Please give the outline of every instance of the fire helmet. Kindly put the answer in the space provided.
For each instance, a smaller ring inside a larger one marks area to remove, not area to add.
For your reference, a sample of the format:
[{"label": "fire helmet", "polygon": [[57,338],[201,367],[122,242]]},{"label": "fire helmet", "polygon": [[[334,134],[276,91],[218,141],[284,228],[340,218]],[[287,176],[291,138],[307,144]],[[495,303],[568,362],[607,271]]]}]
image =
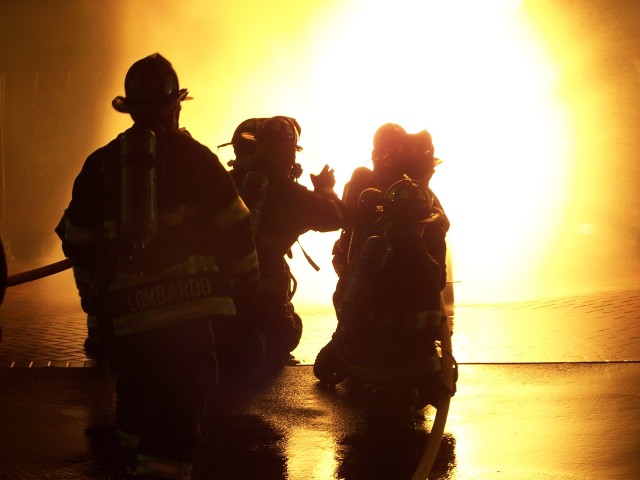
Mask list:
[{"label": "fire helmet", "polygon": [[433,210],[433,196],[423,184],[413,179],[406,177],[390,186],[385,194],[382,207],[382,215],[378,221],[382,225],[403,225],[429,223],[436,220],[439,215]]},{"label": "fire helmet", "polygon": [[187,89],[180,89],[177,75],[170,62],[157,52],[135,62],[129,69],[126,75],[124,84],[126,97],[118,96],[113,99],[112,106],[118,111],[122,113],[161,114],[177,106],[181,101],[190,99]]},{"label": "fire helmet", "polygon": [[301,151],[302,147],[297,144],[299,139],[300,132],[300,128],[296,120],[285,116],[276,116],[265,119],[254,133],[247,131],[242,132],[241,137],[244,139],[271,147],[290,147],[297,151]]},{"label": "fire helmet", "polygon": [[414,157],[427,157],[434,154],[434,148],[431,134],[426,129],[414,134],[407,134],[403,140],[400,148],[402,152]]},{"label": "fire helmet", "polygon": [[399,146],[393,160],[394,165],[389,166],[390,170],[395,172],[398,178],[405,174],[412,178],[418,179],[422,180],[431,174],[433,170],[441,161],[434,157],[434,147],[430,133],[426,129],[414,134],[407,134]]},{"label": "fire helmet", "polygon": [[373,150],[372,157],[374,162],[374,166],[391,152],[396,150],[406,135],[405,129],[399,125],[394,123],[386,123],[378,128],[374,134],[373,141]]},{"label": "fire helmet", "polygon": [[233,145],[235,150],[242,149],[244,148],[253,150],[254,146],[254,143],[242,137],[242,133],[247,132],[255,135],[260,125],[264,122],[265,118],[250,118],[241,122],[236,128],[231,139],[231,141],[217,146],[217,148]]}]

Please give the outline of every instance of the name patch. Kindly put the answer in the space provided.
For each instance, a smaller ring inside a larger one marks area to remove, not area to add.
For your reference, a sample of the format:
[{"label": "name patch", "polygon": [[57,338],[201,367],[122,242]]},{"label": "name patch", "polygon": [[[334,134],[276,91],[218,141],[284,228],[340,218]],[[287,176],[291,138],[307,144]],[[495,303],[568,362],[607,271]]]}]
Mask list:
[{"label": "name patch", "polygon": [[126,306],[126,310],[131,313],[178,303],[203,297],[210,296],[214,293],[214,289],[211,279],[207,277],[201,277],[199,278],[192,278],[159,284],[147,285],[141,288],[128,290],[123,293]]},{"label": "name patch", "polygon": [[117,316],[131,314],[178,304],[213,296],[228,296],[228,287],[226,281],[217,274],[209,272],[205,274],[185,276],[171,279],[158,280],[134,286],[115,290],[111,292],[111,313]]}]

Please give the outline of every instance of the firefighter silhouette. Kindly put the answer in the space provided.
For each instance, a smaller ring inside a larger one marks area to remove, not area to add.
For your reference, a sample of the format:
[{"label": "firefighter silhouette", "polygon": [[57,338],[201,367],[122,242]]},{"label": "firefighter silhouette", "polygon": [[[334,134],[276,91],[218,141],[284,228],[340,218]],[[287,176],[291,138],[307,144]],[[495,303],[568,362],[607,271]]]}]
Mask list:
[{"label": "firefighter silhouette", "polygon": [[334,296],[334,304],[338,320],[338,326],[329,343],[321,349],[314,365],[314,374],[324,384],[335,385],[348,378],[360,387],[365,397],[367,410],[372,421],[413,428],[416,413],[433,400],[441,387],[440,374],[441,367],[435,343],[439,338],[442,324],[447,318],[440,291],[440,267],[430,254],[421,238],[427,225],[440,221],[442,213],[434,204],[432,195],[424,185],[407,177],[393,184],[383,195],[381,213],[375,222],[382,233],[366,239],[340,278]]},{"label": "firefighter silhouette", "polygon": [[189,99],[187,90],[179,87],[177,74],[167,59],[156,53],[135,62],[127,72],[124,84],[126,97],[118,96],[111,103],[118,112],[130,114],[134,126],[88,156],[74,183],[71,198],[58,231],[64,252],[73,262],[74,271],[83,275],[78,285],[83,308],[96,315],[102,341],[113,347],[109,361],[116,371],[116,424],[123,447],[135,453],[137,478],[190,478],[195,449],[200,439],[200,424],[205,416],[208,397],[218,378],[212,324],[217,318],[235,318],[237,308],[254,300],[258,289],[258,267],[249,211],[238,195],[232,179],[215,154],[178,126],[181,103]]}]

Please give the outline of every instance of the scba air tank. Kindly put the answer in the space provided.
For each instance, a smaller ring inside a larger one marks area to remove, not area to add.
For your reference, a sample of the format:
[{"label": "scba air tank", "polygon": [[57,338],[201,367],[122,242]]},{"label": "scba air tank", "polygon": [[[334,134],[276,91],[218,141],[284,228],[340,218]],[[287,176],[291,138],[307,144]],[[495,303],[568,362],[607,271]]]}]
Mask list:
[{"label": "scba air tank", "polygon": [[363,244],[369,237],[377,233],[376,220],[379,216],[378,207],[382,205],[383,199],[383,194],[379,189],[373,188],[367,188],[361,192],[357,206],[348,253],[348,262],[356,259]]},{"label": "scba air tank", "polygon": [[157,195],[158,185],[156,136],[152,130],[135,125],[120,135],[120,209],[118,223],[118,235],[121,240],[128,243],[135,248],[144,248],[156,235],[158,228],[158,202]]}]

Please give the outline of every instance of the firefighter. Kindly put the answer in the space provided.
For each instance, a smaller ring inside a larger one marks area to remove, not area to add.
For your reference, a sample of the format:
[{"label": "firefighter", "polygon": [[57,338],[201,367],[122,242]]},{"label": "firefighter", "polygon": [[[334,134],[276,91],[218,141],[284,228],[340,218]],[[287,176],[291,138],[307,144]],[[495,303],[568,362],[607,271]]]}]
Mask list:
[{"label": "firefighter", "polygon": [[238,188],[252,214],[260,269],[260,292],[258,301],[240,312],[239,324],[257,329],[262,338],[264,360],[260,363],[270,369],[283,366],[300,341],[303,324],[292,303],[295,281],[292,276],[286,258],[291,256],[291,248],[301,235],[310,230],[321,232],[335,231],[344,226],[344,208],[334,189],[335,181],[334,172],[326,165],[318,175],[311,175],[313,192],[297,182],[303,170],[296,160],[296,153],[303,149],[298,144],[300,127],[294,119],[284,116],[275,116],[264,121],[255,133],[245,131],[241,137],[255,143],[256,151],[251,171],[247,172]]},{"label": "firefighter", "polygon": [[[228,166],[232,167],[230,171],[231,175],[238,186],[240,186],[245,176],[245,174],[252,170],[252,163],[255,156],[256,146],[255,142],[242,136],[243,133],[248,134],[255,135],[259,127],[267,118],[258,117],[256,118],[250,118],[243,121],[237,126],[232,136],[231,141],[217,146],[217,148],[232,146],[235,154],[235,158],[227,163]],[[300,137],[301,132],[301,127],[295,118],[288,117],[293,123]]]},{"label": "firefighter", "polygon": [[236,128],[232,136],[231,141],[217,146],[217,148],[232,146],[235,154],[235,158],[227,163],[231,168],[230,172],[236,184],[240,184],[246,173],[251,170],[252,161],[255,155],[255,142],[243,138],[241,134],[247,132],[255,134],[258,128],[265,119],[263,118],[250,118],[241,122]]},{"label": "firefighter", "polygon": [[331,341],[320,352],[314,366],[315,376],[324,383],[334,385],[349,378],[362,387],[367,410],[374,425],[414,429],[415,413],[434,401],[442,385],[440,374],[441,367],[435,343],[440,338],[441,322],[447,322],[446,311],[440,293],[440,267],[430,254],[421,238],[427,225],[440,221],[442,212],[433,206],[433,197],[424,185],[407,177],[392,185],[384,196],[381,216],[377,222],[382,234],[372,236],[365,241],[356,258],[352,260],[339,280],[333,299],[339,323]]},{"label": "firefighter", "polygon": [[[429,187],[429,181],[435,172],[435,168],[441,161],[436,157],[431,135],[425,130],[410,135],[403,127],[394,123],[386,123],[378,128],[373,136],[372,169],[361,167],[354,170],[350,180],[344,187],[342,199],[347,208],[351,222],[342,232],[333,249],[333,265],[339,277],[345,269],[351,257],[355,257],[360,244],[371,235],[380,232],[372,221],[376,219],[375,210],[380,204],[382,197],[379,192],[377,196],[367,189],[373,189],[383,193],[394,183],[406,175],[421,182],[428,187],[437,208],[443,212],[438,221],[430,224],[426,227],[423,239],[431,254],[438,262],[441,267],[441,288],[445,289],[447,276],[446,267],[446,234],[450,226],[449,221],[437,197]],[[367,191],[362,198],[361,194]]]},{"label": "firefighter", "polygon": [[131,115],[133,126],[88,156],[73,185],[72,196],[65,214],[63,250],[77,268],[86,272],[98,292],[98,318],[111,331],[115,352],[116,373],[116,424],[122,445],[135,450],[137,478],[189,478],[207,399],[218,375],[211,321],[236,315],[236,309],[256,299],[258,283],[258,265],[249,212],[217,156],[178,126],[182,101],[189,99],[187,90],[179,87],[177,75],[169,61],[156,52],[133,63],[125,76],[125,96],[118,96],[111,102],[116,111]]}]

